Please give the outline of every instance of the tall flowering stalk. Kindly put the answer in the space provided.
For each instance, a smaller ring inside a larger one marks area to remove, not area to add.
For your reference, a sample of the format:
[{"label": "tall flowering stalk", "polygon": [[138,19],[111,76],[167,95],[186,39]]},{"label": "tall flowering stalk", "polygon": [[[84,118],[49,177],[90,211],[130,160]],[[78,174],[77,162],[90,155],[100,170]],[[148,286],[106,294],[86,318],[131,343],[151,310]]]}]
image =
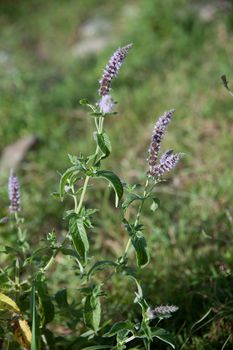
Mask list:
[{"label": "tall flowering stalk", "polygon": [[101,80],[99,81],[100,85],[98,92],[101,97],[101,100],[99,101],[99,105],[101,112],[105,114],[111,112],[113,108],[114,104],[114,102],[110,94],[111,87],[112,81],[115,77],[116,78],[123,63],[127,55],[129,50],[132,46],[132,44],[128,44],[128,45],[118,49],[111,57],[107,65],[104,70],[104,72]]},{"label": "tall flowering stalk", "polygon": [[[67,196],[73,198],[73,207],[65,213],[64,218],[67,222],[67,230],[63,240],[57,239],[55,231],[49,232],[43,242],[43,246],[33,252],[26,241],[26,231],[24,227],[24,220],[17,214],[20,210],[20,195],[19,182],[17,177],[12,171],[9,178],[9,188],[10,210],[15,216],[14,234],[16,225],[18,234],[16,259],[12,262],[14,269],[9,269],[9,273],[15,272],[10,284],[15,292],[15,301],[22,302],[23,311],[29,303],[29,292],[31,288],[32,318],[32,335],[27,328],[28,336],[26,340],[21,336],[25,334],[25,322],[17,325],[18,342],[26,349],[57,348],[61,344],[56,342],[58,337],[51,338],[46,325],[51,322],[56,315],[53,304],[55,299],[63,315],[68,315],[68,323],[72,328],[66,344],[64,338],[64,347],[70,346],[73,332],[73,325],[84,333],[77,335],[75,331],[75,345],[77,349],[106,347],[117,350],[122,350],[130,347],[129,343],[133,341],[135,346],[149,350],[152,343],[158,338],[167,342],[167,332],[150,322],[155,318],[166,318],[179,309],[175,306],[163,305],[154,308],[149,306],[143,294],[142,288],[136,277],[135,269],[130,266],[133,256],[138,268],[144,268],[150,261],[149,249],[147,245],[147,237],[142,223],[141,216],[144,203],[152,200],[154,205],[157,199],[153,195],[154,187],[162,175],[173,168],[178,162],[181,155],[169,150],[159,158],[160,146],[168,125],[173,115],[174,109],[164,113],[156,123],[152,134],[148,157],[149,171],[145,176],[146,179],[144,189],[138,193],[136,185],[123,184],[120,178],[113,171],[103,168],[104,160],[110,156],[112,150],[110,139],[104,128],[104,121],[107,113],[112,111],[114,102],[110,94],[112,80],[117,76],[118,72],[132,45],[130,44],[117,50],[110,59],[100,81],[99,94],[101,98],[97,105],[91,105],[86,99],[79,102],[89,107],[96,126],[93,136],[95,144],[95,151],[92,155],[69,156],[71,165],[60,178],[59,194],[61,201]],[[128,239],[126,247],[119,256],[115,257],[111,260],[95,256],[91,250],[94,237],[89,242],[89,232],[94,226],[93,216],[98,210],[90,207],[94,202],[86,200],[90,181],[92,186],[97,182],[105,180],[115,193],[115,205],[121,212],[122,222],[125,228]],[[134,282],[135,290],[135,296],[134,301],[141,310],[141,317],[123,320],[110,326],[110,320],[101,325],[101,300],[112,288],[106,288],[106,282],[111,283],[111,278],[115,273]],[[46,279],[46,274],[55,261],[58,254],[64,254],[64,260],[69,256],[75,267],[75,279],[79,285],[78,291],[82,295],[71,303],[67,301],[66,289],[59,290],[51,299]],[[137,213],[128,208],[135,202],[139,203]],[[13,310],[20,320],[22,313],[18,307]],[[76,327],[77,317],[84,325]],[[70,312],[72,305],[76,305],[74,312]],[[29,277],[27,282],[25,276],[28,271]],[[169,336],[169,345],[174,343]],[[5,305],[7,299],[3,295]],[[11,253],[8,246],[6,251]],[[82,310],[83,317],[79,317]],[[100,271],[99,277],[95,275]],[[165,337],[159,337],[162,333]]]},{"label": "tall flowering stalk", "polygon": [[20,189],[19,182],[18,178],[12,170],[9,177],[8,182],[8,193],[10,202],[10,206],[9,208],[11,213],[16,213],[20,211]]}]

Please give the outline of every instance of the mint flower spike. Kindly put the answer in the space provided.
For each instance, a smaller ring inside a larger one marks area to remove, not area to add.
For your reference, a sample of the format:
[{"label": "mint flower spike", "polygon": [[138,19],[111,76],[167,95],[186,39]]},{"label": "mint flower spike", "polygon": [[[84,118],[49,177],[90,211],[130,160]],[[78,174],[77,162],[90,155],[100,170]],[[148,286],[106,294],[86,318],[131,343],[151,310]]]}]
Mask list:
[{"label": "mint flower spike", "polygon": [[21,210],[20,205],[20,189],[19,182],[18,178],[13,171],[12,169],[8,180],[8,192],[10,203],[10,204],[9,208],[11,213],[16,213],[20,211]]},{"label": "mint flower spike", "polygon": [[148,318],[150,319],[154,319],[156,317],[167,317],[171,316],[170,314],[175,312],[180,308],[174,305],[162,305],[152,309],[150,307],[147,311]]},{"label": "mint flower spike", "polygon": [[111,57],[106,67],[105,66],[104,72],[102,78],[99,82],[100,84],[99,91],[98,91],[100,96],[110,95],[109,94],[111,88],[111,84],[112,80],[116,77],[129,50],[132,46],[132,44],[128,44],[128,45],[118,49]]},{"label": "mint flower spike", "polygon": [[164,173],[168,172],[174,168],[177,165],[181,158],[183,154],[181,153],[173,154],[173,150],[169,150],[163,154],[160,159],[159,164],[154,166],[150,167],[149,174],[154,177],[159,177],[163,175]]},{"label": "mint flower spike", "polygon": [[158,159],[158,155],[160,150],[161,142],[165,134],[167,126],[171,120],[172,116],[175,111],[175,109],[171,109],[163,114],[156,123],[153,130],[151,140],[150,146],[148,151],[149,155],[147,160],[149,164],[150,168],[156,165],[156,163]]},{"label": "mint flower spike", "polygon": [[125,58],[126,58],[127,55],[129,50],[132,46],[132,44],[128,44],[128,45],[118,49],[111,57],[107,65],[104,70],[103,75],[101,80],[99,81],[100,85],[98,92],[101,97],[101,99],[98,104],[101,112],[104,114],[109,113],[111,112],[114,106],[114,101],[110,95],[111,85],[113,79],[116,78]]}]

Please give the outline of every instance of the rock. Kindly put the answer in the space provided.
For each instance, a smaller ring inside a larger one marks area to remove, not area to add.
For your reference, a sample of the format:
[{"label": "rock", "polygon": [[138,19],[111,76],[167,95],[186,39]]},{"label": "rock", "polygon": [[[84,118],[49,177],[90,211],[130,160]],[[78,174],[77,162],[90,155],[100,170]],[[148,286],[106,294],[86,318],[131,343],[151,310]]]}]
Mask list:
[{"label": "rock", "polygon": [[107,42],[105,38],[94,38],[90,40],[84,40],[73,46],[72,50],[72,54],[76,57],[83,57],[89,54],[95,54],[99,52],[104,49],[108,42]]},{"label": "rock", "polygon": [[20,139],[14,143],[9,145],[2,151],[2,155],[0,159],[0,174],[8,173],[12,169],[16,169],[19,165],[25,158],[29,150],[37,143],[38,139],[35,135],[30,135]]},{"label": "rock", "polygon": [[6,51],[2,50],[0,50],[0,65],[1,65],[5,64],[9,62],[9,55]]},{"label": "rock", "polygon": [[199,15],[200,18],[202,22],[206,22],[207,23],[213,21],[215,17],[217,10],[216,6],[212,5],[208,4],[210,5],[206,5],[200,8]]},{"label": "rock", "polygon": [[89,54],[97,54],[107,46],[111,40],[112,27],[110,23],[106,19],[100,18],[94,18],[88,21],[83,24],[79,31],[79,41],[73,45],[71,49],[72,53],[75,57],[83,57]]}]

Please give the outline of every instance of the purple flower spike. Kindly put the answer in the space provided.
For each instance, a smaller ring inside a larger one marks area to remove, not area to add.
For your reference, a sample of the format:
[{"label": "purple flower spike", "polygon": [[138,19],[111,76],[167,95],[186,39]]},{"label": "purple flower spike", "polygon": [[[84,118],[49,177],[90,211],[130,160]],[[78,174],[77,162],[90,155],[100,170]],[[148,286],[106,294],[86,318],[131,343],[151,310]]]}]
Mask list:
[{"label": "purple flower spike", "polygon": [[148,151],[149,153],[148,159],[149,165],[150,167],[155,165],[157,161],[161,143],[162,139],[164,136],[166,129],[166,128],[170,121],[172,117],[175,110],[173,108],[172,110],[165,112],[159,119],[155,125],[152,134],[150,146]]},{"label": "purple flower spike", "polygon": [[178,163],[182,155],[181,153],[173,154],[173,152],[174,151],[170,150],[163,154],[160,159],[159,164],[151,167],[150,168],[149,174],[154,177],[159,177],[163,175],[164,173],[168,172],[174,168]]},{"label": "purple flower spike", "polygon": [[111,83],[114,78],[116,77],[129,50],[132,46],[132,44],[128,44],[127,46],[120,48],[113,54],[108,63],[105,69],[101,80],[99,81],[100,85],[99,90],[99,94],[100,96],[104,96],[109,95],[111,87]]},{"label": "purple flower spike", "polygon": [[159,160],[159,153],[161,145],[161,142],[165,134],[167,126],[171,120],[172,117],[175,110],[173,108],[172,110],[165,112],[159,119],[155,125],[152,134],[150,146],[148,151],[149,153],[148,159],[149,169],[148,173],[151,177],[158,178],[162,176],[165,173],[171,170],[176,166],[180,159],[183,154],[179,153],[175,154],[174,155],[173,150],[169,150],[162,155]]},{"label": "purple flower spike", "polygon": [[19,182],[17,177],[12,170],[8,181],[8,193],[10,202],[10,206],[9,208],[11,213],[15,213],[20,211],[20,193]]}]

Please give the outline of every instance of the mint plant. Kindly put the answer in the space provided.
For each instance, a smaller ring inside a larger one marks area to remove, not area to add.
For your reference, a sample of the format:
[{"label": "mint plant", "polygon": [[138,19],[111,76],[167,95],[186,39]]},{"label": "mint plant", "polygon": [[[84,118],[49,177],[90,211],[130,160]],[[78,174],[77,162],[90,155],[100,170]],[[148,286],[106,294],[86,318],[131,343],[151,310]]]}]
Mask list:
[{"label": "mint plant", "polygon": [[[101,79],[99,89],[100,100],[94,105],[83,99],[79,103],[88,108],[95,127],[93,135],[95,150],[91,155],[69,155],[70,166],[61,176],[58,192],[53,194],[63,202],[68,197],[72,198],[73,206],[65,212],[64,218],[67,228],[66,234],[62,241],[58,240],[56,233],[52,231],[42,241],[41,247],[35,249],[29,245],[23,219],[20,215],[20,199],[18,179],[14,173],[10,174],[9,183],[10,215],[8,220],[3,221],[3,225],[10,225],[15,238],[11,246],[2,247],[2,253],[5,254],[4,267],[1,271],[2,292],[0,296],[1,324],[1,335],[6,349],[22,347],[26,349],[110,349],[119,350],[135,348],[149,350],[153,342],[160,340],[175,348],[174,339],[166,330],[158,326],[160,321],[171,316],[178,308],[172,305],[152,307],[147,301],[135,272],[135,264],[139,270],[143,268],[150,262],[149,248],[141,216],[145,202],[151,202],[151,210],[155,211],[160,202],[154,193],[154,188],[162,179],[163,175],[174,168],[181,158],[181,154],[169,150],[160,156],[160,146],[168,125],[173,117],[174,110],[166,111],[156,123],[153,130],[149,147],[147,168],[145,172],[145,183],[142,189],[133,184],[124,183],[117,174],[105,168],[105,159],[111,155],[112,146],[104,124],[105,119],[115,116],[115,102],[110,93],[112,82],[117,76],[122,65],[133,45],[130,44],[117,50],[110,59]],[[98,213],[98,209],[90,207],[87,203],[89,185],[97,186],[100,179],[104,179],[114,192],[115,206],[119,211],[128,241],[121,254],[115,259],[93,257],[92,247],[89,237],[89,232],[94,226],[94,218]],[[135,294],[134,303],[138,305],[140,317],[122,320],[111,324],[111,320],[101,324],[102,299],[109,293],[105,288],[106,280],[110,281],[115,274],[123,279],[130,278],[135,285]],[[69,280],[66,289],[59,290],[51,296],[48,271],[51,266],[58,267],[57,257],[59,253],[66,259],[72,259],[74,266],[74,277],[78,282],[77,290],[82,296],[81,300],[68,301]],[[68,319],[67,324],[70,328],[71,334],[66,337],[61,333],[57,338],[57,331],[52,327],[55,319]],[[136,216],[131,215],[129,209],[132,204],[138,204]],[[106,277],[103,273],[111,268],[111,274]],[[103,279],[95,277],[102,270]],[[134,256],[136,264],[131,263]]]}]

